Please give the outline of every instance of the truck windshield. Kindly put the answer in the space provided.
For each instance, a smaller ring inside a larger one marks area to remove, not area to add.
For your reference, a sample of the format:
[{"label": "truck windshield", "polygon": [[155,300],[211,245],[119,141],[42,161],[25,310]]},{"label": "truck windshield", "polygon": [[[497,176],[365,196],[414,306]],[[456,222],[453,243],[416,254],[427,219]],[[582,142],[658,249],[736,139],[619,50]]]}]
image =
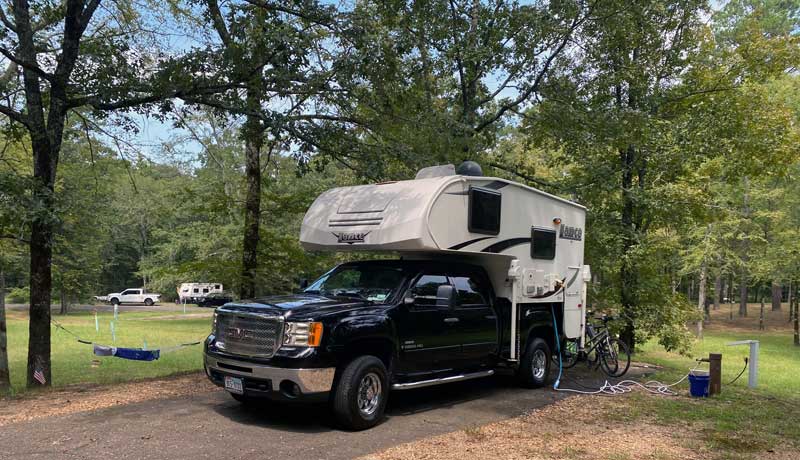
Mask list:
[{"label": "truck windshield", "polygon": [[306,293],[316,293],[324,295],[359,298],[370,301],[381,302],[391,297],[401,284],[405,273],[398,267],[385,267],[370,265],[346,265],[337,268],[321,277],[305,290]]}]

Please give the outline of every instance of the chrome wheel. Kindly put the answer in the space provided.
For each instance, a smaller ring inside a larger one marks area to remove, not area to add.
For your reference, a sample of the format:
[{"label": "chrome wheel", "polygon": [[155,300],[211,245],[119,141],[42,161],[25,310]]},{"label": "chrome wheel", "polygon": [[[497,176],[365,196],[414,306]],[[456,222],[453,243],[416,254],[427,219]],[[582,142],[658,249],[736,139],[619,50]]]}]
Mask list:
[{"label": "chrome wheel", "polygon": [[360,382],[358,391],[357,400],[358,408],[363,415],[370,416],[376,411],[380,404],[380,401],[382,389],[381,381],[378,375],[372,372],[365,375]]},{"label": "chrome wheel", "polygon": [[541,349],[538,349],[534,351],[532,358],[532,366],[533,376],[536,380],[540,380],[544,378],[547,367],[547,357],[545,351]]}]

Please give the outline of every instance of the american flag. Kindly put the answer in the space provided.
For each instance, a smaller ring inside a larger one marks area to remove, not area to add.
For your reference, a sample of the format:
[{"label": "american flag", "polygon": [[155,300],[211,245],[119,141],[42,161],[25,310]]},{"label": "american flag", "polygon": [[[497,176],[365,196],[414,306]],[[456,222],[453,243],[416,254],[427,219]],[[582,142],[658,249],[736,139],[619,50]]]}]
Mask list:
[{"label": "american flag", "polygon": [[41,368],[39,368],[35,370],[33,374],[33,378],[38,381],[41,385],[45,385],[46,384],[46,380],[43,372]]}]

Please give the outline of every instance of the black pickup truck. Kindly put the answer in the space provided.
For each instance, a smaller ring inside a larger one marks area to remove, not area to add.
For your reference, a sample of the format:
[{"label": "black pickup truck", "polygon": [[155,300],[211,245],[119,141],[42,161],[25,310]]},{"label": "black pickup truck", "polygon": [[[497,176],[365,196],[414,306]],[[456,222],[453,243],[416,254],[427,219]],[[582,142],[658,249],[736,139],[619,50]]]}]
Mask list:
[{"label": "black pickup truck", "polygon": [[291,401],[328,401],[339,423],[346,429],[366,429],[378,423],[382,418],[390,390],[404,390],[492,375],[497,367],[511,368],[524,386],[539,387],[547,383],[554,341],[552,310],[556,312],[559,325],[563,304],[520,304],[519,350],[523,350],[519,361],[510,361],[510,302],[505,299],[498,299],[483,268],[462,263],[450,263],[428,260],[381,260],[345,263],[328,272],[297,295],[269,297],[246,302],[229,303],[215,310],[213,331],[205,343],[205,370],[210,380],[229,391],[234,398],[243,403],[263,398]]}]

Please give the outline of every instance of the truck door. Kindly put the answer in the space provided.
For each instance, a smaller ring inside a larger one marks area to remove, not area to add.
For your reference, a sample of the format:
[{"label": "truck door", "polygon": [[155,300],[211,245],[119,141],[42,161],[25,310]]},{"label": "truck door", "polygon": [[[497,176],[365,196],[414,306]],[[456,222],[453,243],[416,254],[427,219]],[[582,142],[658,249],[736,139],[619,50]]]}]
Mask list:
[{"label": "truck door", "polygon": [[461,345],[461,353],[459,367],[463,369],[479,368],[491,365],[492,355],[497,351],[498,343],[498,320],[490,302],[491,291],[488,287],[487,280],[477,274],[460,273],[450,278],[456,290],[456,305],[452,316],[458,319],[450,332],[457,334]]},{"label": "truck door", "polygon": [[421,275],[407,292],[406,297],[414,301],[403,305],[403,310],[397,318],[398,335],[400,339],[401,359],[398,368],[399,373],[411,376],[450,370],[456,365],[460,354],[460,341],[458,336],[451,333],[452,321],[452,311],[449,307],[437,306],[437,290],[439,286],[449,284],[449,279],[444,272],[429,272]]},{"label": "truck door", "polygon": [[124,291],[120,294],[120,303],[133,303],[139,301],[138,297],[139,290],[133,289],[129,289]]}]

